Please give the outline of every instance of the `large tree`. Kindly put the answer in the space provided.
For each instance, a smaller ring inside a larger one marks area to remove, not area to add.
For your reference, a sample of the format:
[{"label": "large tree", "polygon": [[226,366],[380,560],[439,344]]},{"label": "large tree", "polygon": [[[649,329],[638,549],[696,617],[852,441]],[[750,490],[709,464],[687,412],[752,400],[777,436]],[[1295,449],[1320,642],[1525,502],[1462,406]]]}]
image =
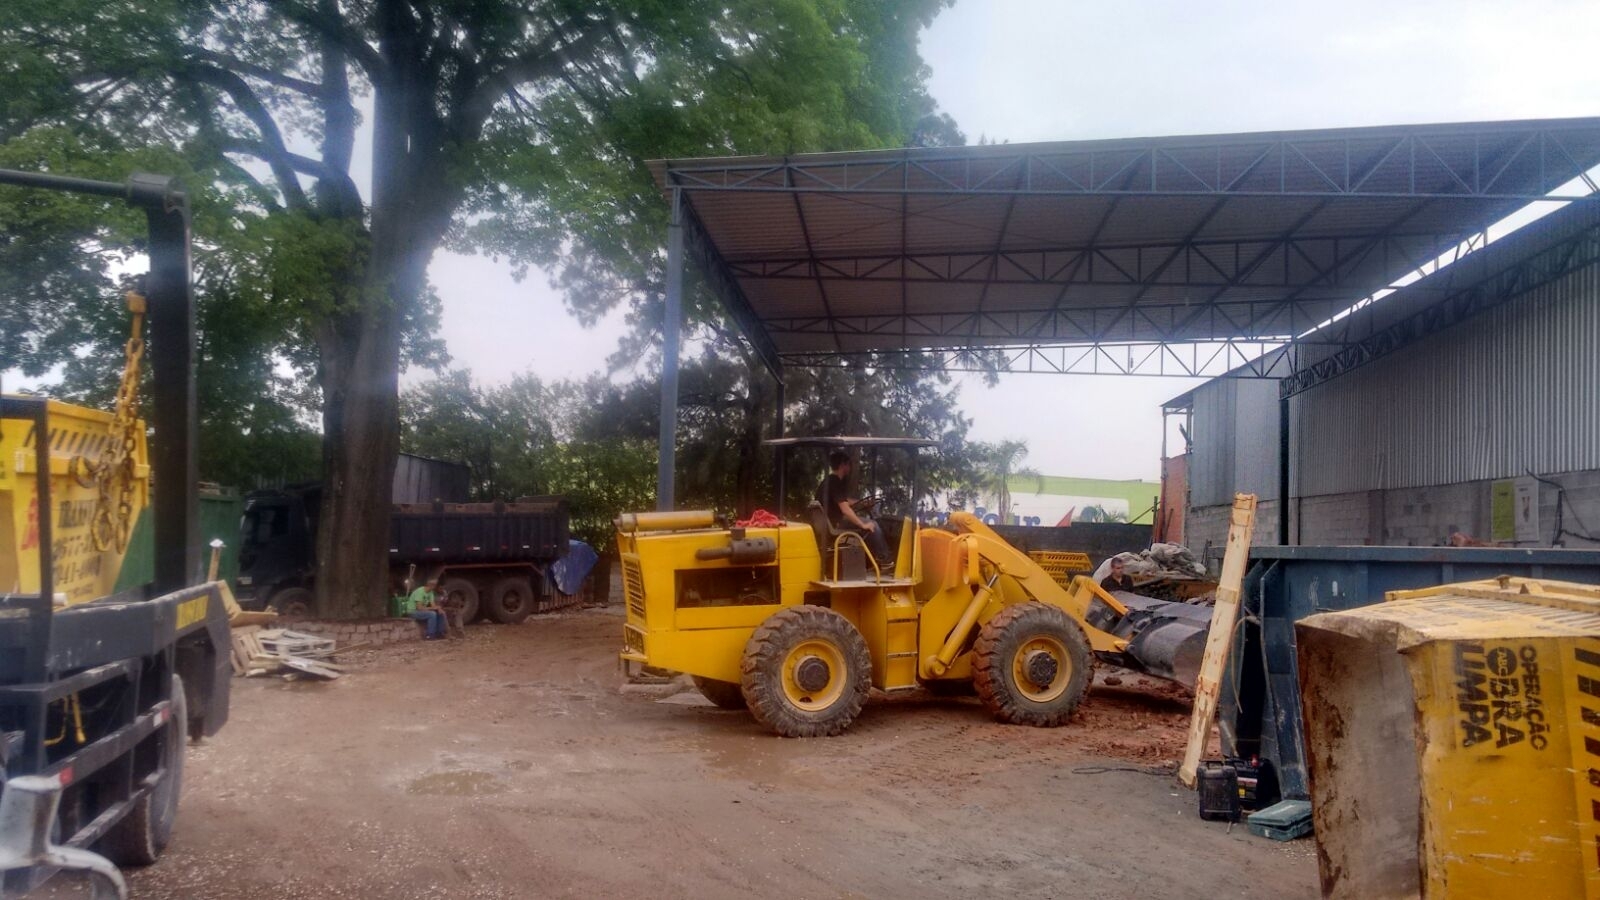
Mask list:
[{"label": "large tree", "polygon": [[[434,252],[447,242],[504,253],[518,264],[550,267],[584,316],[630,301],[641,323],[658,316],[660,210],[640,163],[649,156],[733,152],[789,152],[889,145],[947,128],[923,92],[917,33],[947,0],[611,0],[22,0],[0,4],[0,69],[13,87],[0,108],[0,137],[49,124],[203,150],[224,161],[290,253],[270,275],[295,305],[300,338],[315,348],[314,373],[321,397],[325,487],[318,553],[320,601],[328,615],[371,614],[381,609],[391,476],[398,440],[397,391],[404,336],[435,307],[425,274]],[[370,116],[369,146],[359,154],[363,115]]]}]

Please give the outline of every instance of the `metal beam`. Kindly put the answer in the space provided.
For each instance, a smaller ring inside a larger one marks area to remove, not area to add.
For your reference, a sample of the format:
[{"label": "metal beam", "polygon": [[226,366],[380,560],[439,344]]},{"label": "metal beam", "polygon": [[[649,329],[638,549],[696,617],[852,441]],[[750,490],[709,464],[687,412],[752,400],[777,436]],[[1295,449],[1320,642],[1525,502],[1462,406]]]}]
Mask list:
[{"label": "metal beam", "polygon": [[680,211],[687,247],[697,268],[709,288],[736,322],[759,359],[775,377],[780,377],[782,366],[776,347],[735,276],[710,239],[691,203],[686,196],[682,201]]},{"label": "metal beam", "polygon": [[683,198],[681,192],[673,191],[668,229],[665,304],[662,326],[663,352],[658,449],[658,475],[657,510],[671,511],[675,503],[675,444],[678,396],[678,367],[681,336],[684,242]]},{"label": "metal beam", "polygon": [[[1568,150],[1573,135],[1593,136],[1596,120],[1566,122],[1505,123],[1453,126],[1407,126],[1322,132],[1042,144],[1015,148],[946,148],[911,151],[889,156],[872,153],[805,158],[668,162],[666,172],[671,184],[694,192],[1013,195],[1050,196],[1273,196],[1535,200],[1570,180],[1583,178],[1587,167]],[[1014,167],[1028,176],[1009,186],[995,176]],[[1584,190],[1564,199],[1585,199],[1590,191]]]},{"label": "metal beam", "polygon": [[135,175],[132,182],[141,182],[146,193],[161,193],[162,202],[144,205],[149,228],[150,269],[144,291],[147,295],[154,423],[150,449],[155,505],[153,591],[165,595],[201,581],[198,494],[198,420],[195,369],[195,307],[190,268],[189,209],[186,197],[169,178]]},{"label": "metal beam", "polygon": [[1585,267],[1600,264],[1600,226],[1592,226],[1540,251],[1517,259],[1496,272],[1366,336],[1346,344],[1331,355],[1301,367],[1280,383],[1280,396],[1287,398],[1319,385],[1353,369],[1394,352]]},{"label": "metal beam", "polygon": [[1222,340],[1213,342],[1155,343],[1110,342],[1086,344],[1036,344],[1018,347],[999,346],[913,349],[884,351],[795,353],[783,355],[788,365],[821,368],[844,368],[862,366],[899,371],[992,372],[996,367],[989,362],[998,354],[998,371],[1021,374],[1081,374],[1191,377],[1282,378],[1291,372],[1290,346],[1276,342]]}]

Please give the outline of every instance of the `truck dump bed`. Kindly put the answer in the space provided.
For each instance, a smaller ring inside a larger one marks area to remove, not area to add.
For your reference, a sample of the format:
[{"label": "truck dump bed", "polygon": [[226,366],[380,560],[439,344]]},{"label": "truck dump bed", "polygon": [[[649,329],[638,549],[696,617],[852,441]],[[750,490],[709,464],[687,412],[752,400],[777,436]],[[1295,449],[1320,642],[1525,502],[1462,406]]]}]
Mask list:
[{"label": "truck dump bed", "polygon": [[570,528],[565,498],[537,498],[508,503],[444,504],[406,504],[397,506],[391,521],[390,561],[397,563],[426,562],[543,562],[564,556],[569,546]]}]

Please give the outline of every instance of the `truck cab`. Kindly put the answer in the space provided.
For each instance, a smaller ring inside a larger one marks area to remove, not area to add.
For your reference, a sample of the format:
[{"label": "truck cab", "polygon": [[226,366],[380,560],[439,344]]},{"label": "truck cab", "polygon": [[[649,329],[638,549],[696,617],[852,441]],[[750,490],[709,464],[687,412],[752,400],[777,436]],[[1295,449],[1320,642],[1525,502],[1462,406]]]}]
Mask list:
[{"label": "truck cab", "polygon": [[308,594],[314,574],[316,533],[315,514],[319,491],[314,488],[276,491],[255,491],[246,496],[240,524],[239,551],[238,601],[247,608],[282,607],[286,601],[304,600],[299,591]]}]

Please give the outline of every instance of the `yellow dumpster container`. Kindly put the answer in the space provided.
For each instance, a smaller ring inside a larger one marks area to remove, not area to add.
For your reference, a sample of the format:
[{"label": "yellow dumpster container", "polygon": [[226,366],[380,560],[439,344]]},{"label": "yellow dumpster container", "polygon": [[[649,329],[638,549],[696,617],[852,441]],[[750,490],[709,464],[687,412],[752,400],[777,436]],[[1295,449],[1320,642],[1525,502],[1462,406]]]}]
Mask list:
[{"label": "yellow dumpster container", "polygon": [[[112,594],[126,553],[126,546],[98,550],[91,534],[92,519],[102,504],[100,489],[89,475],[92,465],[112,449],[112,414],[51,400],[47,408],[51,492],[46,513],[51,516],[54,593],[72,605]],[[36,484],[36,434],[32,421],[0,418],[0,592],[35,593],[39,592],[40,506]],[[128,510],[121,509],[122,487],[120,479],[111,486],[109,508],[115,522],[127,517],[130,529],[148,503],[149,471],[144,425],[138,422],[132,455],[135,465]]]},{"label": "yellow dumpster container", "polygon": [[1493,580],[1390,593],[1386,603],[1305,618],[1295,626],[1322,894],[1336,898],[1600,898],[1600,587],[1505,577]]}]

